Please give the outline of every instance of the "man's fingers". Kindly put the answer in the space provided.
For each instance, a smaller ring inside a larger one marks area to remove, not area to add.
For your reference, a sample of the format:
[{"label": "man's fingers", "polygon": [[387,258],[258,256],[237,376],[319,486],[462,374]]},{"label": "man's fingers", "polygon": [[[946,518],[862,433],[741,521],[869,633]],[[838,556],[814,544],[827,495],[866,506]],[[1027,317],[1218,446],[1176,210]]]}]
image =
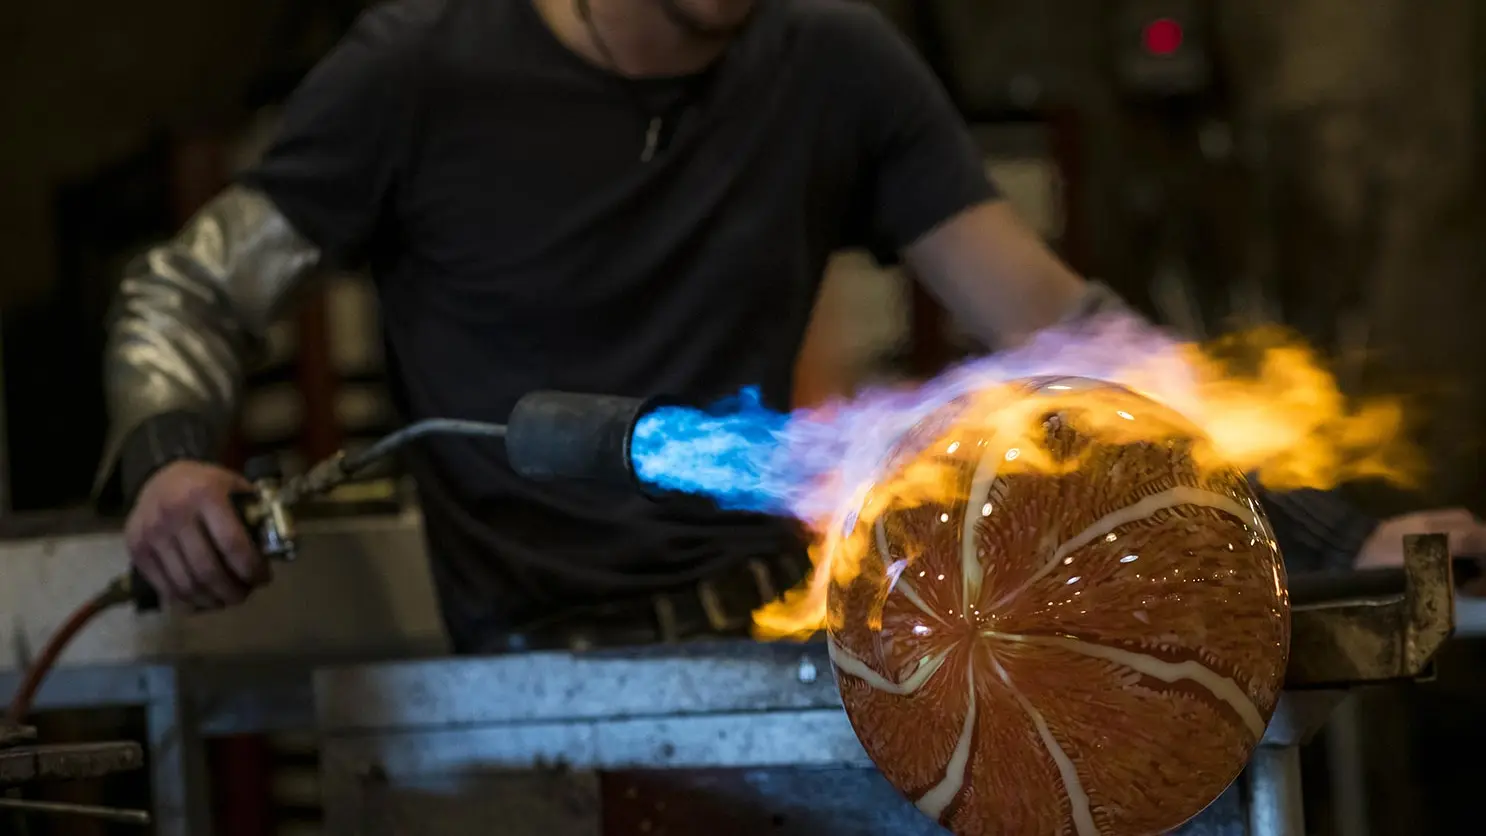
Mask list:
[{"label": "man's fingers", "polygon": [[189,567],[188,561],[173,538],[168,540],[152,542],[151,548],[156,557],[164,584],[156,588],[162,595],[180,603],[197,608],[208,609],[213,605],[198,590]]},{"label": "man's fingers", "polygon": [[260,585],[268,580],[267,566],[235,512],[220,504],[212,504],[202,510],[202,520],[207,532],[235,579],[249,587]]},{"label": "man's fingers", "polygon": [[246,586],[233,577],[202,526],[195,522],[182,527],[176,534],[176,542],[185,557],[198,597],[205,597],[214,607],[241,602],[246,596]]},{"label": "man's fingers", "polygon": [[1419,515],[1418,525],[1414,526],[1416,533],[1426,534],[1435,533],[1450,533],[1465,530],[1482,524],[1470,510],[1459,508],[1452,508],[1426,512]]},{"label": "man's fingers", "polygon": [[1451,553],[1456,556],[1486,556],[1486,524],[1469,510],[1461,508],[1451,508],[1426,512],[1416,515],[1406,534],[1447,534]]},{"label": "man's fingers", "polygon": [[1450,548],[1454,556],[1463,557],[1486,558],[1486,525],[1478,521],[1457,532],[1451,538]]}]

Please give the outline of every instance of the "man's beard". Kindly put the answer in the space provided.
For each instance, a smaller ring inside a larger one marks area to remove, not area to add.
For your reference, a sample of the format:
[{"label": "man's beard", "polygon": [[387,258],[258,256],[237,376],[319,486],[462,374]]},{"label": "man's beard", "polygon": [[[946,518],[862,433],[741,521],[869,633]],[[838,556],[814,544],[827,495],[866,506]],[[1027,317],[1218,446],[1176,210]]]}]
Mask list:
[{"label": "man's beard", "polygon": [[662,11],[672,23],[688,35],[707,40],[725,40],[732,37],[744,28],[752,17],[757,7],[757,2],[742,19],[735,23],[724,25],[714,25],[699,20],[682,8],[679,0],[657,0]]}]

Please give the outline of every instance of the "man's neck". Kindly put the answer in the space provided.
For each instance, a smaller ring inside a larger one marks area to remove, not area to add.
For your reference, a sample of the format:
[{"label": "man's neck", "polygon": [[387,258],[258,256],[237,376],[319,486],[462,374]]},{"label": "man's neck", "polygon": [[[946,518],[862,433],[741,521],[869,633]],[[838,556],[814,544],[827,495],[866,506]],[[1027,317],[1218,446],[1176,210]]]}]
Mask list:
[{"label": "man's neck", "polygon": [[541,16],[563,44],[587,60],[605,69],[630,77],[678,76],[699,72],[715,61],[727,47],[727,38],[702,37],[676,26],[656,0],[586,0],[592,20],[592,26],[582,15],[582,0],[518,0],[522,2],[533,2]]}]

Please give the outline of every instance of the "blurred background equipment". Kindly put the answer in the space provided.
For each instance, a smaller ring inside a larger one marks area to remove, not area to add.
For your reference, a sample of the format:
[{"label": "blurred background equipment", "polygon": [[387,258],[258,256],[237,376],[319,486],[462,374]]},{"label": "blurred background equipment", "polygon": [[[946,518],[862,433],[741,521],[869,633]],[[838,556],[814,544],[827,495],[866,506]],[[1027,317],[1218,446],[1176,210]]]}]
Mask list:
[{"label": "blurred background equipment", "polygon": [[135,825],[149,825],[151,821],[148,811],[89,804],[28,800],[14,794],[16,789],[32,783],[94,779],[115,773],[141,769],[144,765],[144,749],[138,742],[123,742],[59,745],[36,744],[36,728],[0,722],[0,789],[8,793],[0,798],[0,816],[8,815],[73,817],[95,821]]},{"label": "blurred background equipment", "polygon": [[1132,96],[1157,98],[1201,94],[1215,81],[1206,13],[1209,4],[1198,0],[1119,0],[1109,5],[1113,65],[1123,92]]},{"label": "blurred background equipment", "polygon": [[[1284,321],[1335,359],[1350,393],[1411,392],[1433,473],[1416,495],[1359,494],[1375,511],[1452,504],[1486,513],[1486,355],[1469,342],[1486,307],[1486,141],[1486,8],[1474,0],[1107,2],[1093,13],[1085,0],[874,0],[922,50],[982,139],[988,164],[1012,201],[1078,270],[1103,280],[1150,313],[1196,336],[1241,323]],[[825,662],[788,647],[763,648],[764,661],[705,660],[703,667],[652,657],[508,664],[381,661],[436,656],[445,649],[414,516],[395,480],[383,480],[302,511],[303,560],[247,610],[189,621],[112,612],[83,634],[40,694],[32,723],[45,745],[135,739],[150,750],[146,767],[95,780],[27,784],[26,799],[153,810],[157,834],[253,836],[323,832],[323,799],[381,804],[394,787],[449,823],[470,812],[448,800],[479,758],[454,743],[477,739],[487,763],[571,762],[603,766],[579,696],[542,715],[540,702],[474,700],[487,687],[522,695],[534,670],[583,688],[619,671],[666,683],[635,697],[660,706],[701,671],[740,685],[722,701],[643,727],[603,721],[643,769],[595,774],[538,771],[505,800],[548,812],[602,802],[613,833],[663,825],[661,789],[673,815],[683,795],[704,815],[720,797],[774,793],[752,832],[812,824],[811,799],[882,791],[859,773],[826,769],[810,781],[742,767],[787,754],[783,742],[818,753],[832,745],[782,716],[745,746],[728,724],[744,712],[829,703]],[[26,657],[123,564],[116,522],[85,509],[104,430],[98,365],[103,314],[124,261],[173,231],[271,137],[281,101],[365,4],[357,0],[14,3],[0,32],[0,253],[0,496],[0,693],[16,685]],[[1255,770],[1262,776],[1302,773],[1307,830],[1317,834],[1466,833],[1480,830],[1475,792],[1486,778],[1480,708],[1486,694],[1486,607],[1459,601],[1457,638],[1439,653],[1432,682],[1358,691],[1321,713],[1333,719],[1312,741]],[[395,426],[386,396],[374,293],[361,275],[337,276],[274,334],[268,362],[254,374],[232,460],[288,450],[288,471],[381,436]],[[948,316],[897,269],[848,252],[834,262],[800,367],[799,400],[809,403],[871,383],[926,376],[971,349]],[[28,816],[29,833],[110,833],[95,822]],[[683,793],[650,769],[683,763],[718,768],[687,773]],[[1370,633],[1378,655],[1401,648],[1402,628]],[[1392,594],[1390,608],[1351,606],[1356,617],[1408,609]],[[748,702],[761,672],[778,689]],[[1288,791],[1284,780],[1251,786],[1255,793]],[[527,747],[504,749],[518,725]]]}]

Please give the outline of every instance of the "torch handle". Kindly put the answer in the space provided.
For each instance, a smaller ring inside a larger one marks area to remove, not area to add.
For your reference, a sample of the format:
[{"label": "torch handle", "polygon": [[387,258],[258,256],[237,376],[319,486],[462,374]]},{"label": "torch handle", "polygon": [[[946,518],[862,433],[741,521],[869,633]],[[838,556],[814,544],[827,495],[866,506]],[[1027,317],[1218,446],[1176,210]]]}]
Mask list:
[{"label": "torch handle", "polygon": [[163,605],[159,593],[140,571],[137,566],[131,565],[129,572],[129,587],[136,612],[145,613],[158,612]]}]

